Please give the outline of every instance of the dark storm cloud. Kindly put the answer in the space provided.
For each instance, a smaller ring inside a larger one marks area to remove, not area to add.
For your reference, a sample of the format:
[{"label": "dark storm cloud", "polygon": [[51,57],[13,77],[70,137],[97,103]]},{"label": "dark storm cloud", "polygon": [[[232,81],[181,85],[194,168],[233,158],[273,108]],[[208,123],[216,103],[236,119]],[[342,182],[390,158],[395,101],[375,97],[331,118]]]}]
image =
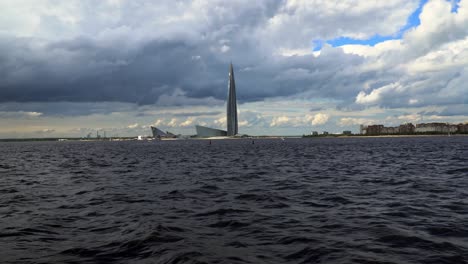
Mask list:
[{"label": "dark storm cloud", "polygon": [[465,104],[461,105],[454,105],[446,108],[439,113],[439,115],[444,116],[449,116],[466,115],[468,112],[468,104]]},{"label": "dark storm cloud", "polygon": [[325,107],[313,107],[308,110],[311,112],[313,112],[320,111],[325,109]]},{"label": "dark storm cloud", "polygon": [[[195,33],[185,28],[186,35],[168,33],[167,37],[156,37],[133,42],[126,39],[134,34],[130,28],[121,26],[111,30],[105,29],[106,34],[94,37],[84,36],[52,41],[43,45],[38,45],[41,41],[35,38],[24,38],[6,37],[0,41],[1,56],[0,66],[4,80],[0,85],[0,102],[55,102],[59,101],[80,102],[126,102],[140,104],[157,104],[163,106],[190,104],[204,104],[204,98],[212,98],[225,101],[227,90],[227,71],[230,60],[234,63],[238,92],[238,98],[240,102],[260,101],[270,97],[286,97],[302,94],[307,97],[335,98],[347,100],[355,95],[364,79],[374,77],[356,72],[349,71],[347,67],[360,65],[364,60],[360,56],[345,54],[339,49],[328,48],[322,51],[323,56],[315,57],[311,55],[286,57],[272,54],[275,50],[259,39],[259,28],[267,24],[269,19],[276,15],[284,2],[280,1],[270,1],[255,5],[245,5],[241,3],[231,3],[224,7],[226,13],[236,10],[236,16],[216,14],[215,9],[207,11],[210,19],[205,29]],[[181,91],[184,98],[173,99],[174,91]],[[133,18],[127,17],[127,24],[132,25]],[[202,100],[185,100],[188,97]]]},{"label": "dark storm cloud", "polygon": [[221,114],[223,112],[217,111],[213,111],[209,112],[186,112],[173,114],[174,117],[189,117],[206,116],[213,116]]},{"label": "dark storm cloud", "polygon": [[76,116],[98,114],[109,114],[113,112],[137,111],[138,107],[134,104],[118,102],[65,102],[62,101],[45,104],[40,102],[20,103],[22,102],[8,102],[0,104],[0,112],[37,112],[44,116]]},{"label": "dark storm cloud", "polygon": [[[0,101],[5,102],[11,101],[22,102],[54,102],[59,101],[82,102],[127,102],[141,104],[154,104],[163,95],[172,95],[176,89],[182,90],[187,98],[203,98],[212,97],[223,101],[226,96],[228,59],[203,47],[210,46],[209,42],[194,44],[183,41],[152,41],[130,51],[122,51],[115,47],[111,49],[102,47],[91,39],[76,38],[70,40],[51,43],[41,50],[33,49],[29,43],[34,39],[16,39],[2,42],[2,59],[0,63],[5,81],[0,84]],[[358,90],[358,84],[362,75],[344,72],[344,65],[356,64],[362,63],[362,58],[354,55],[346,55],[342,51],[329,49],[329,57],[300,56],[269,58],[257,61],[254,70],[246,71],[238,70],[249,66],[249,60],[234,61],[240,102],[248,102],[273,97],[289,96],[308,91],[314,96],[347,98]],[[20,44],[24,52],[8,52],[14,50],[13,43]],[[246,54],[255,57],[255,50],[251,49]]]},{"label": "dark storm cloud", "polygon": [[[177,4],[171,1],[155,4],[149,1],[136,4],[130,1],[119,3],[119,9],[111,8],[108,4],[83,1],[79,6],[70,5],[83,9],[80,25],[86,33],[70,38],[52,38],[48,40],[37,37],[19,37],[12,35],[5,35],[0,40],[0,76],[3,80],[0,84],[0,102],[54,102],[59,101],[82,102],[127,102],[141,104],[154,104],[163,95],[171,95],[178,88],[189,98],[202,98],[211,97],[224,100],[226,93],[226,76],[229,60],[250,56],[241,53],[234,55],[233,51],[225,54],[234,44],[239,50],[253,45],[247,32],[251,31],[268,17],[272,16],[282,3],[281,1],[270,1],[253,5],[246,5],[242,2],[223,3],[187,2]],[[42,14],[41,29],[48,33],[51,29],[66,33],[66,27],[60,27],[59,17],[48,17]],[[201,16],[206,16],[209,20],[196,20],[192,23],[180,19],[177,9]],[[102,21],[97,14],[105,14],[115,16],[119,22],[113,25],[107,21]],[[135,14],[146,15],[147,23],[142,23],[142,18],[136,19]],[[166,18],[180,21],[169,24],[163,22]],[[230,34],[236,34],[236,39],[232,38]],[[56,8],[66,8],[70,8],[65,5]],[[236,16],[231,15],[235,10]]]},{"label": "dark storm cloud", "polygon": [[50,102],[59,101],[85,102],[114,101],[148,104],[154,103],[160,95],[170,93],[177,87],[181,87],[201,96],[207,87],[215,89],[215,86],[210,87],[202,82],[195,83],[191,82],[199,72],[199,68],[191,58],[197,52],[197,48],[182,42],[161,42],[155,41],[147,44],[140,49],[129,54],[122,54],[117,51],[99,47],[87,39],[75,39],[65,42],[53,43],[42,51],[45,58],[38,59],[38,55],[28,49],[22,57],[8,57],[0,61],[2,68],[6,69],[6,81],[0,84],[0,97],[3,102],[10,101],[26,102],[31,101],[46,101]]},{"label": "dark storm cloud", "polygon": [[[417,5],[416,1],[395,0],[378,3],[359,1],[354,6],[302,1],[175,1],[114,1],[83,1],[56,2],[56,14],[49,15],[47,3],[39,12],[40,23],[23,28],[19,21],[17,29],[24,34],[11,30],[0,36],[0,102],[119,102],[143,105],[155,104],[159,106],[204,105],[218,104],[226,99],[228,66],[230,61],[234,63],[239,102],[243,103],[273,98],[331,99],[337,103],[337,109],[357,109],[372,105],[392,108],[448,104],[461,104],[460,99],[468,74],[465,64],[457,63],[436,73],[425,71],[409,74],[431,64],[423,59],[421,63],[412,63],[431,50],[449,41],[457,41],[466,37],[465,20],[457,19],[455,37],[446,37],[449,28],[440,26],[435,34],[421,26],[405,35],[403,44],[387,43],[390,51],[376,50],[358,55],[325,45],[318,56],[310,55],[311,41],[327,36],[331,38],[346,36],[370,36],[384,32],[388,33],[397,32]],[[308,56],[282,56],[282,48],[306,49]],[[370,24],[362,16],[361,9],[374,14],[379,20]],[[384,88],[397,82],[398,89]],[[424,50],[419,48],[419,43],[426,43]],[[325,18],[330,23],[319,23]],[[33,8],[26,4],[26,10]]]}]

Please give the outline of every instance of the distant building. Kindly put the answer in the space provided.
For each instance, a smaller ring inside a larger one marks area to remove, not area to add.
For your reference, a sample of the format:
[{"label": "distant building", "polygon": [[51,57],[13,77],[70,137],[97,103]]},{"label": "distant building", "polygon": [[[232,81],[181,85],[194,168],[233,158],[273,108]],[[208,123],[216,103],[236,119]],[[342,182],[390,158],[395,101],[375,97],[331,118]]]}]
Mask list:
[{"label": "distant building", "polygon": [[328,135],[329,133],[330,132],[324,131],[323,130],[323,135]]},{"label": "distant building", "polygon": [[317,136],[320,134],[316,131],[312,131],[311,135],[313,136]]},{"label": "distant building", "polygon": [[450,133],[454,133],[459,132],[458,127],[457,125],[449,125],[449,131]]},{"label": "distant building", "polygon": [[406,123],[399,126],[399,133],[402,134],[413,134],[415,131],[415,126],[411,123]]},{"label": "distant building", "polygon": [[168,138],[175,138],[178,136],[168,131],[166,131],[166,134]]},{"label": "distant building", "polygon": [[360,128],[360,132],[361,134],[374,135],[383,135],[404,134],[412,134],[414,131],[414,126],[410,123],[406,123],[408,124],[404,124],[397,127],[386,127],[383,125],[373,125],[365,126],[361,125]]},{"label": "distant building", "polygon": [[151,126],[151,127],[153,138],[159,138],[157,139],[166,138],[176,138],[176,135],[168,131],[165,132],[155,127]]},{"label": "distant building", "polygon": [[223,136],[227,136],[227,131],[207,127],[198,125],[196,125],[197,136],[200,137],[210,137]]},{"label": "distant building", "polygon": [[343,134],[346,135],[352,135],[352,132],[347,130],[348,131],[343,131]]},{"label": "distant building", "polygon": [[415,130],[416,133],[453,133],[457,132],[459,126],[455,125],[451,125],[447,123],[437,123],[433,122],[435,123],[425,123],[417,124]]},{"label": "distant building", "polygon": [[229,75],[228,93],[227,110],[227,135],[230,136],[234,136],[238,134],[238,125],[237,108],[236,89],[234,76],[234,72],[232,63],[230,64]]},{"label": "distant building", "polygon": [[383,125],[370,125],[368,126],[360,125],[360,133],[368,135],[383,135],[400,134],[405,135],[417,133],[435,134],[458,133],[468,133],[468,123],[455,125],[455,124],[432,122],[434,123],[426,123],[416,124],[416,126],[411,123],[406,123],[401,125],[397,127],[386,127]]},{"label": "distant building", "polygon": [[238,133],[238,123],[237,108],[236,89],[234,76],[234,72],[232,63],[231,62],[229,69],[228,93],[227,100],[227,107],[226,111],[227,117],[227,130],[215,129],[198,125],[196,125],[197,137],[203,137],[226,136],[236,136]]},{"label": "distant building", "polygon": [[457,132],[462,133],[468,133],[468,123],[463,124],[461,123],[457,125]]},{"label": "distant building", "polygon": [[166,137],[167,134],[163,131],[155,127],[151,126],[152,133],[154,138]]},{"label": "distant building", "polygon": [[386,126],[382,127],[381,134],[398,134],[399,132],[399,127],[384,127]]},{"label": "distant building", "polygon": [[384,126],[382,125],[371,125],[367,127],[366,132],[367,135],[377,135],[382,134],[382,130]]},{"label": "distant building", "polygon": [[361,124],[360,127],[360,134],[363,134],[361,135],[366,134],[367,134],[367,126]]}]

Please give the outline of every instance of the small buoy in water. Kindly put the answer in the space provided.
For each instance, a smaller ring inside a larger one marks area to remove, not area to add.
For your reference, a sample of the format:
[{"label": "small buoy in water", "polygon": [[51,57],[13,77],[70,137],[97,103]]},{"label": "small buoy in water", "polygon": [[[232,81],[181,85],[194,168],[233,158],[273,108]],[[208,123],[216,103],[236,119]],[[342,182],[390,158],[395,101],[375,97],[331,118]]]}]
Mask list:
[{"label": "small buoy in water", "polygon": [[255,140],[252,140],[252,144],[255,144],[254,141]]},{"label": "small buoy in water", "polygon": [[211,143],[211,139],[209,142],[209,145],[211,145],[212,141]]}]

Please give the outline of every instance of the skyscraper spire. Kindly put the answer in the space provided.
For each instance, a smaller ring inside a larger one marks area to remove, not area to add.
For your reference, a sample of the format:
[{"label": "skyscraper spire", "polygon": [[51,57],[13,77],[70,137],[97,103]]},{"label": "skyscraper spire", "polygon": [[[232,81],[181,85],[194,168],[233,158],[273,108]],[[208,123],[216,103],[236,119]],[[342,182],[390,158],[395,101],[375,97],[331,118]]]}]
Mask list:
[{"label": "skyscraper spire", "polygon": [[227,112],[227,135],[229,136],[233,136],[237,134],[238,134],[238,128],[237,111],[237,107],[236,92],[234,76],[233,67],[232,63],[230,64],[229,75],[228,89]]}]

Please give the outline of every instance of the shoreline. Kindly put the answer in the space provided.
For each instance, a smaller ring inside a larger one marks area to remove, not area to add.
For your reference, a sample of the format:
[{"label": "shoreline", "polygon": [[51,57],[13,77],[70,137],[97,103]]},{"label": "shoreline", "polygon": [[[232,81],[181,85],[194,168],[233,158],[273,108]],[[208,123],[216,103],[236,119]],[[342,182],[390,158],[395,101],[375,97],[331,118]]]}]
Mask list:
[{"label": "shoreline", "polygon": [[420,134],[414,135],[343,135],[311,136],[264,136],[236,137],[219,137],[197,138],[169,138],[165,139],[157,140],[151,138],[140,140],[133,138],[100,139],[92,139],[70,138],[14,138],[0,139],[0,142],[40,142],[51,141],[64,142],[69,141],[78,142],[76,141],[85,142],[95,142],[99,141],[101,142],[142,141],[174,141],[197,140],[236,140],[271,139],[277,139],[281,140],[292,139],[308,139],[331,138],[341,138],[339,139],[348,138],[394,138],[417,137],[467,137],[468,134],[451,134],[450,136],[446,134]]},{"label": "shoreline", "polygon": [[302,138],[394,138],[413,137],[461,137],[468,136],[468,134],[452,134],[449,136],[446,134],[420,134],[414,135],[407,134],[409,135],[340,135],[332,136],[334,135],[322,136],[307,136]]},{"label": "shoreline", "polygon": [[452,134],[449,136],[446,134],[431,134],[427,135],[422,134],[418,135],[358,135],[342,136],[338,136],[336,137],[343,138],[349,137],[352,138],[380,138],[378,137],[387,138],[394,137],[398,138],[403,137],[453,137],[468,136],[468,134]]}]

